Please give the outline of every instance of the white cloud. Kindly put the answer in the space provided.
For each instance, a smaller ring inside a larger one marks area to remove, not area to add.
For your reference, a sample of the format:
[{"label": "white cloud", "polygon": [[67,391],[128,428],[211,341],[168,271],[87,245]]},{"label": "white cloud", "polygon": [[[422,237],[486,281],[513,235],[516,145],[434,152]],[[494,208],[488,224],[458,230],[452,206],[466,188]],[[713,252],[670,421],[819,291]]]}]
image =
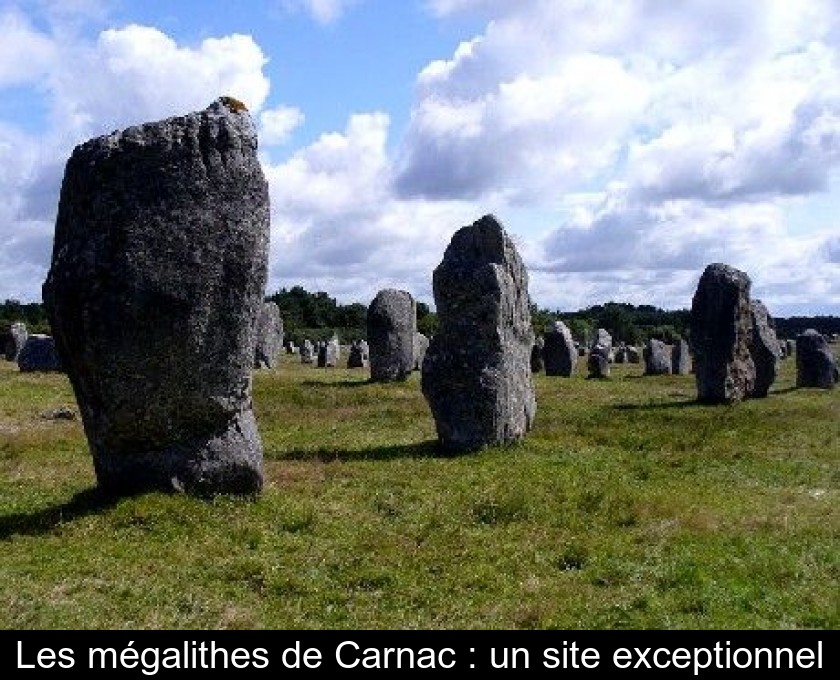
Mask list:
[{"label": "white cloud", "polygon": [[298,108],[286,106],[280,106],[275,108],[262,111],[259,116],[259,137],[260,143],[267,146],[285,144],[289,139],[292,132],[304,122],[305,116]]},{"label": "white cloud", "polygon": [[283,7],[288,11],[305,11],[309,14],[318,22],[322,24],[327,24],[332,23],[339,19],[350,6],[356,4],[361,0],[282,0]]},{"label": "white cloud", "polygon": [[25,16],[11,8],[0,12],[0,34],[3,38],[0,42],[0,88],[16,85],[37,83],[55,62],[57,47],[49,36],[35,30]]}]

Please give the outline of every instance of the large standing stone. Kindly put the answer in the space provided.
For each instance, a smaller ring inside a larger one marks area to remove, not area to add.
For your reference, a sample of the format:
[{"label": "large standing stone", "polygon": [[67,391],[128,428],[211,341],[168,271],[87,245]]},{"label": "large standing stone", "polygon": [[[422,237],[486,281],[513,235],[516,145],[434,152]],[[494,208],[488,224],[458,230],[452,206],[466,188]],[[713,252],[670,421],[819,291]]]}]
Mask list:
[{"label": "large standing stone", "polygon": [[269,235],[268,188],[258,159],[256,129],[242,103],[224,96],[202,111],[112,133],[77,146],[67,164],[59,204],[52,264],[43,293],[57,348],[76,393],[100,486],[114,493],[152,489],[181,489],[200,494],[257,492],[262,487],[262,448],[252,408],[251,381],[257,318],[263,302]]},{"label": "large standing stone", "polygon": [[692,302],[690,325],[690,335],[695,361],[695,373],[699,401],[709,403],[730,403],[740,401],[751,394],[755,380],[755,367],[749,351],[752,328],[750,305],[750,293],[751,281],[745,273],[725,264],[712,264],[707,266],[701,277]]},{"label": "large standing stone", "polygon": [[813,329],[808,329],[796,337],[796,358],[797,376],[796,383],[797,387],[814,387],[826,389],[832,389],[840,379],[840,375],[837,364],[825,337]]},{"label": "large standing stone", "polygon": [[773,325],[773,321],[763,303],[758,300],[752,300],[750,304],[752,324],[752,332],[749,349],[755,366],[755,382],[749,397],[766,397],[777,376],[780,353],[780,348]]},{"label": "large standing stone", "polygon": [[368,308],[367,315],[367,335],[370,351],[371,381],[381,382],[405,380],[412,371],[414,366],[416,325],[415,303],[411,295],[406,291],[387,289],[378,292]]},{"label": "large standing stone", "polygon": [[662,341],[651,337],[644,348],[643,352],[645,363],[645,375],[669,375],[672,371],[672,352],[671,347]]},{"label": "large standing stone", "polygon": [[610,354],[610,350],[606,345],[596,344],[591,349],[587,361],[588,379],[605,379],[610,377],[610,363],[609,358]]},{"label": "large standing stone", "polygon": [[11,324],[8,338],[3,349],[6,361],[17,361],[18,357],[26,342],[28,337],[28,332],[26,326],[23,322],[15,322]]},{"label": "large standing stone", "polygon": [[554,376],[571,377],[577,362],[578,352],[574,344],[570,329],[560,319],[549,325],[544,334],[544,343],[543,356],[547,376]]},{"label": "large standing stone", "polygon": [[283,324],[277,304],[273,302],[264,302],[259,315],[256,333],[254,368],[273,368],[277,365],[277,361],[283,344]]},{"label": "large standing stone", "polygon": [[28,336],[23,347],[18,354],[17,359],[18,367],[21,372],[62,372],[62,363],[56,351],[54,340],[51,336],[40,334],[33,334]]},{"label": "large standing stone", "polygon": [[462,451],[519,440],[530,429],[536,410],[536,401],[529,359],[534,340],[531,322],[527,271],[514,245],[499,222],[490,214],[469,226],[463,227],[454,234],[441,263],[434,272],[433,286],[440,326],[430,343],[422,371],[422,389],[434,417],[441,446],[449,451]]},{"label": "large standing stone", "polygon": [[671,362],[671,370],[674,375],[690,375],[692,363],[691,361],[690,350],[688,343],[680,337],[671,348],[672,355]]}]

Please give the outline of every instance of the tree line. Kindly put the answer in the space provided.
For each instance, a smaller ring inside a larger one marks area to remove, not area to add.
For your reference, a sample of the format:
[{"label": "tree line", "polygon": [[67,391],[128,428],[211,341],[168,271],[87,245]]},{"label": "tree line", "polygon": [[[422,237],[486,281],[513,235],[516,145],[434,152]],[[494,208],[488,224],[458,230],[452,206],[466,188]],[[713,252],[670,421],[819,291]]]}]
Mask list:
[{"label": "tree line", "polygon": [[[574,338],[583,343],[589,343],[599,327],[610,332],[616,342],[642,346],[650,337],[672,342],[679,338],[689,339],[690,310],[665,310],[649,305],[636,306],[625,303],[608,302],[572,312],[544,309],[532,304],[532,321],[535,333],[540,334],[555,320],[562,320],[570,329]],[[309,292],[300,285],[288,289],[283,288],[266,298],[277,304],[283,319],[286,336],[299,344],[305,338],[312,340],[327,339],[335,334],[344,341],[366,338],[367,305],[360,303],[341,304],[325,292]],[[28,304],[8,298],[0,306],[0,333],[7,332],[13,322],[23,321],[31,332],[49,333],[49,325],[43,304],[34,302]],[[799,316],[775,319],[777,334],[783,338],[793,338],[808,327],[827,335],[840,334],[840,317],[822,315],[818,316]],[[437,330],[438,318],[427,303],[417,301],[417,323],[419,331],[429,337]]]}]

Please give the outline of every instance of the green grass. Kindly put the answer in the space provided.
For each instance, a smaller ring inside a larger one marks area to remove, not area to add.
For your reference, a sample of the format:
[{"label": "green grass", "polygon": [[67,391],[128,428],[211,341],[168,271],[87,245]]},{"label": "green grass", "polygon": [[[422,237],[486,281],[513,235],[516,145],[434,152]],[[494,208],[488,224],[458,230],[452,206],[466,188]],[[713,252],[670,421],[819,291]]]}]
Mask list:
[{"label": "green grass", "polygon": [[80,422],[43,420],[42,411],[75,403],[65,376],[21,375],[9,363],[0,364],[0,626],[12,628],[840,628],[840,495],[840,391],[793,390],[793,362],[787,361],[770,397],[729,407],[695,405],[693,377],[640,377],[640,366],[616,366],[610,382],[537,376],[538,412],[534,429],[523,444],[455,457],[439,456],[434,445],[434,426],[415,375],[405,384],[372,385],[361,371],[316,369],[285,358],[279,369],[255,373],[255,404],[266,455],[266,490],[258,500],[227,498],[203,501],[180,495],[149,494],[106,503],[96,497],[91,461]]}]

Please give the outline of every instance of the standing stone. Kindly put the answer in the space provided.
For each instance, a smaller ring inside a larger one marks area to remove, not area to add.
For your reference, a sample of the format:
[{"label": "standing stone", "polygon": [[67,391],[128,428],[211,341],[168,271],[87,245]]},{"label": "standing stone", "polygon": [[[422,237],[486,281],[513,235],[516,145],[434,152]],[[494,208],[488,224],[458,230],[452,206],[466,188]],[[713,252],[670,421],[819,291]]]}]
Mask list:
[{"label": "standing stone", "polygon": [[747,274],[727,265],[715,263],[707,266],[701,277],[692,302],[690,325],[690,334],[695,361],[695,373],[699,401],[707,403],[732,403],[744,399],[752,392],[755,381],[755,367],[749,351],[749,345],[752,335],[752,326],[750,306],[750,292],[751,282]]},{"label": "standing stone", "polygon": [[322,356],[319,352],[319,367],[326,367],[333,368],[337,367],[341,355],[339,338],[337,336],[333,335],[329,341],[323,344],[323,365],[322,362]]},{"label": "standing stone", "polygon": [[587,356],[587,352],[586,347],[582,345],[578,345],[577,348],[577,353],[578,357],[583,357]]},{"label": "standing stone", "polygon": [[348,359],[347,366],[349,369],[358,368],[366,368],[368,364],[368,361],[363,347],[360,341],[356,341],[351,344],[348,354]]},{"label": "standing stone", "polygon": [[814,387],[826,389],[832,389],[840,379],[840,375],[837,364],[825,337],[813,329],[808,329],[796,337],[796,360],[797,376],[796,383],[797,387]]},{"label": "standing stone", "polygon": [[596,332],[595,340],[592,346],[600,346],[605,349],[608,357],[612,353],[613,341],[612,337],[604,328],[599,328]]},{"label": "standing stone", "polygon": [[60,197],[51,270],[44,285],[44,299],[59,354],[71,380],[78,401],[100,486],[110,492],[181,490],[199,494],[258,492],[262,486],[262,448],[252,408],[251,381],[257,319],[262,305],[266,280],[269,228],[269,196],[258,156],[256,128],[242,103],[224,96],[202,111],[112,133],[77,146],[67,164]]},{"label": "standing stone", "polygon": [[645,375],[670,375],[672,371],[672,352],[671,347],[662,341],[651,337],[648,342],[643,351],[645,363]]},{"label": "standing stone", "polygon": [[676,342],[671,348],[672,356],[671,360],[672,368],[673,375],[689,375],[691,372],[691,359],[689,345],[684,339],[680,338]]},{"label": "standing stone", "polygon": [[795,340],[791,339],[787,339],[785,342],[786,348],[786,352],[787,356],[794,356],[796,352],[796,344]]},{"label": "standing stone", "polygon": [[570,330],[563,321],[557,320],[548,326],[544,335],[544,344],[543,354],[547,376],[555,376],[570,377],[574,371],[577,360],[577,351]]},{"label": "standing stone", "polygon": [[309,339],[304,339],[300,349],[301,364],[311,364],[315,362],[315,348]]},{"label": "standing stone", "polygon": [[641,363],[641,354],[638,348],[634,346],[626,346],[627,363],[637,364]]},{"label": "standing stone", "polygon": [[623,364],[627,363],[627,347],[622,345],[614,349],[614,356],[613,361],[617,364]]},{"label": "standing stone", "polygon": [[4,349],[4,353],[6,361],[17,361],[18,357],[26,342],[28,337],[28,332],[26,326],[23,322],[13,322],[10,327],[9,336],[6,341]]},{"label": "standing stone", "polygon": [[273,302],[264,302],[259,315],[257,326],[254,363],[254,368],[273,368],[277,366],[277,362],[283,342],[283,324],[277,304]]},{"label": "standing stone", "polygon": [[537,337],[532,348],[530,359],[530,364],[532,373],[541,373],[544,369],[544,339],[540,337]]},{"label": "standing stone", "polygon": [[422,333],[416,332],[414,336],[414,346],[413,350],[414,356],[414,362],[413,371],[420,371],[429,345],[429,338]]},{"label": "standing stone", "polygon": [[752,334],[749,348],[755,367],[755,382],[750,397],[766,397],[777,376],[780,353],[779,343],[777,339],[772,320],[766,308],[760,300],[752,300],[750,304],[752,324]]},{"label": "standing stone", "polygon": [[596,344],[591,349],[587,361],[588,379],[605,379],[610,377],[610,366],[609,355],[610,351],[605,345]]},{"label": "standing stone", "polygon": [[527,272],[515,247],[502,226],[491,214],[469,226],[461,228],[454,234],[441,263],[434,272],[433,286],[440,327],[432,339],[422,368],[422,390],[431,408],[441,446],[448,451],[462,451],[520,440],[531,427],[537,409],[529,358],[534,341],[531,322]]},{"label": "standing stone", "polygon": [[378,292],[368,308],[367,315],[367,334],[370,350],[370,359],[371,381],[376,382],[398,381],[405,380],[414,368],[415,355],[416,315],[414,300],[408,292],[391,289],[386,289]]},{"label": "standing stone", "polygon": [[51,336],[40,334],[33,334],[28,336],[23,347],[18,354],[17,359],[18,367],[21,372],[62,372],[62,363],[56,351],[54,340]]}]

